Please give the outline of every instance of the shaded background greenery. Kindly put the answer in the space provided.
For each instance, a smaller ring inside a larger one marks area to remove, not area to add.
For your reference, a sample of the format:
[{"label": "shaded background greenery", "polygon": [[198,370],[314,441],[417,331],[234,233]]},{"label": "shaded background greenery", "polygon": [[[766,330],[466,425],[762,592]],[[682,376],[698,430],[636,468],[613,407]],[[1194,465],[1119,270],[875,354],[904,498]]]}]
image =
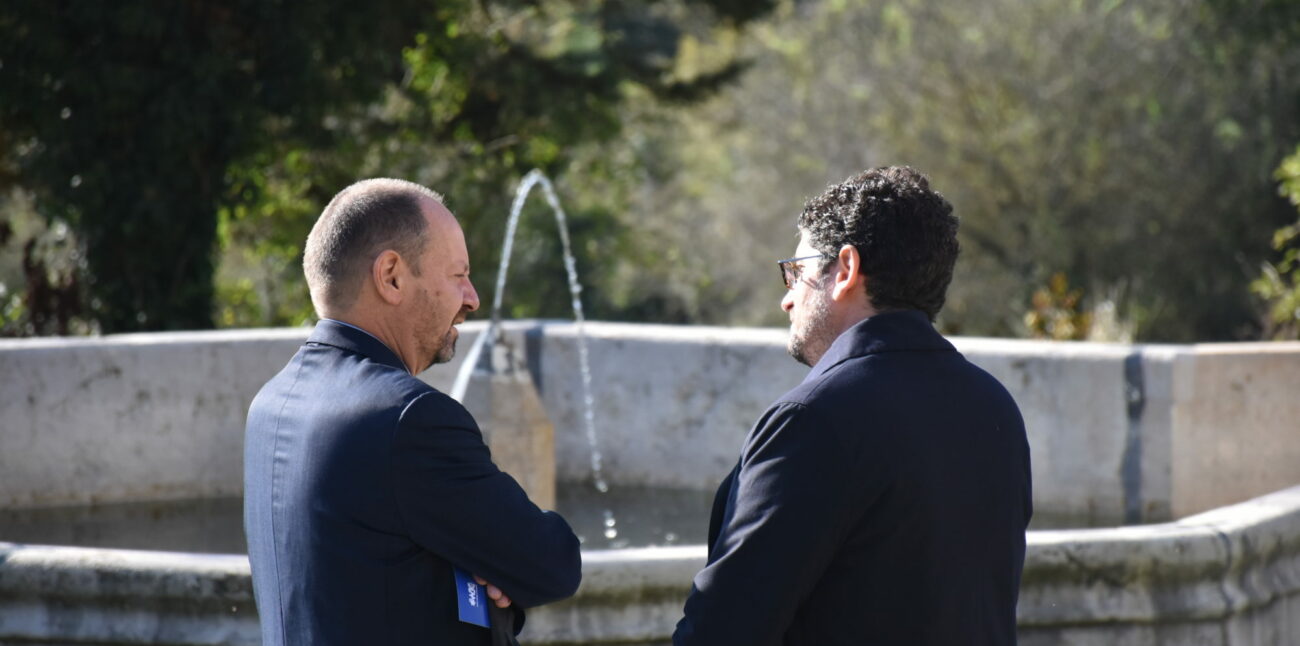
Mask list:
[{"label": "shaded background greenery", "polygon": [[[1180,341],[1296,337],[1300,312],[1300,47],[1300,3],[1277,0],[868,0],[377,1],[372,3],[130,0],[112,3],[66,1],[5,3],[0,12],[0,328],[11,335],[302,324],[313,319],[300,269],[302,242],[319,210],[337,190],[361,176],[407,177],[441,191],[466,228],[478,285],[488,299],[514,183],[535,166],[553,177],[569,212],[589,315],[605,319],[750,325],[784,325],[774,261],[794,248],[793,218],[806,198],[863,167],[906,162],[927,172],[961,215],[963,254],[941,327],[962,334]],[[553,220],[536,198],[522,220],[506,301],[511,316],[568,317],[568,298]]]}]

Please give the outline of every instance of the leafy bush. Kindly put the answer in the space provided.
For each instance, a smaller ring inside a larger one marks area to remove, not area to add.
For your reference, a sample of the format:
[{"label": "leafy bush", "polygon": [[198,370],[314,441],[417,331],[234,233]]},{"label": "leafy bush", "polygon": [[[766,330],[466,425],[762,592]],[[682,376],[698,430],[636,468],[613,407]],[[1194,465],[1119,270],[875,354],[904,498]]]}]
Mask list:
[{"label": "leafy bush", "polygon": [[[1265,302],[1264,328],[1266,338],[1281,339],[1300,339],[1300,218],[1295,223],[1278,229],[1273,235],[1272,246],[1279,256],[1277,262],[1264,262],[1261,275],[1251,283],[1252,291]],[[1300,147],[1285,160],[1274,175],[1280,183],[1279,193],[1290,200],[1293,205],[1300,209]]]}]

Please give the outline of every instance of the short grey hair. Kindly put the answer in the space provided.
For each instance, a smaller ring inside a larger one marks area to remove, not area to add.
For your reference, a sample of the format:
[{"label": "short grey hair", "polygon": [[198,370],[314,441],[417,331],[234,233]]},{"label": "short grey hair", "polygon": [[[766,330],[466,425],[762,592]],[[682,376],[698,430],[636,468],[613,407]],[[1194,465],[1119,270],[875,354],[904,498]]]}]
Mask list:
[{"label": "short grey hair", "polygon": [[422,199],[431,199],[441,204],[442,197],[424,186],[400,179],[376,178],[357,182],[340,191],[324,209],[307,238],[303,266],[312,301],[318,315],[325,317],[327,311],[346,311],[355,303],[361,285],[377,255],[388,249],[396,251],[418,276],[420,258],[426,246],[428,229],[421,205]]}]

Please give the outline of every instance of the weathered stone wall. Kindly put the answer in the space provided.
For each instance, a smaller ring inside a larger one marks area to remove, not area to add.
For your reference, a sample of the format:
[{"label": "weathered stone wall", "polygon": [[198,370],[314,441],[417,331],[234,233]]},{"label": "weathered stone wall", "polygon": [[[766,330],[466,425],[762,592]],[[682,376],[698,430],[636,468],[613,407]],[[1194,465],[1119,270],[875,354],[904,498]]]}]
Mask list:
[{"label": "weathered stone wall", "polygon": [[195,645],[200,644],[247,645],[260,644],[260,634],[247,556],[217,555],[0,544],[0,644],[85,644],[98,646],[124,644]]},{"label": "weathered stone wall", "polygon": [[[1092,525],[1163,521],[1242,500],[1300,482],[1300,343],[1152,346],[956,338],[959,349],[1006,384],[1024,412],[1034,463],[1036,510],[1041,517],[1064,516]],[[237,495],[241,486],[243,417],[253,395],[289,358],[309,332],[301,329],[110,336],[100,339],[0,340],[0,507]],[[597,424],[606,478],[613,484],[645,484],[711,489],[733,464],[744,434],[768,403],[801,380],[807,369],[786,357],[784,330],[667,326],[588,323]],[[523,351],[556,431],[556,470],[561,480],[589,479],[591,459],[582,424],[582,393],[574,324],[525,321],[508,324],[506,338]],[[422,375],[432,384],[449,391],[459,359]],[[464,325],[462,355],[484,324]]]},{"label": "weathered stone wall", "polygon": [[[588,327],[598,439],[606,478],[612,484],[643,484],[712,490],[735,464],[743,437],[757,417],[775,398],[800,382],[807,370],[784,353],[785,332],[778,330],[612,324]],[[575,325],[548,325],[533,340],[536,350],[535,380],[557,430],[557,473],[564,480],[582,480],[591,477],[590,451],[582,426],[582,389]]]},{"label": "weathered stone wall", "polygon": [[[956,338],[953,343],[971,360],[998,378],[1016,399],[1024,416],[1033,459],[1036,513],[1093,526],[1170,520],[1300,483],[1300,379],[1300,343],[1204,345],[1137,345]],[[589,327],[593,378],[602,453],[611,483],[712,488],[734,464],[745,433],[769,403],[802,379],[807,370],[784,354],[784,330],[602,324]],[[576,328],[569,324],[548,324],[533,328],[513,328],[514,342],[528,345],[536,382],[557,429],[557,473],[565,481],[590,478],[589,449],[581,431],[581,380],[577,365]]]},{"label": "weathered stone wall", "polygon": [[[1029,645],[1117,646],[1156,644],[1195,644],[1207,646],[1262,646],[1300,643],[1300,486],[1172,523],[1107,529],[1030,531],[1018,613],[1020,642]],[[253,645],[259,643],[247,561],[242,557],[28,546],[0,543],[0,643],[187,644]],[[694,575],[705,563],[704,546],[584,552],[584,582],[573,599],[530,611],[521,642],[540,645],[659,643],[669,639]]]},{"label": "weathered stone wall", "polygon": [[[958,338],[958,348],[1005,383],[1024,411],[1034,460],[1037,513],[1075,516],[1093,524],[1160,520],[1192,514],[1300,483],[1300,343],[1138,347]],[[118,336],[101,339],[0,341],[0,507],[232,495],[241,489],[243,415],[255,391],[297,350],[306,329]],[[1112,528],[1030,532],[1019,616],[1023,644],[1300,644],[1300,486],[1172,523]],[[611,483],[711,488],[733,463],[743,435],[767,403],[800,380],[806,370],[784,355],[784,331],[590,324],[591,354],[601,451]],[[257,632],[246,558],[0,544],[0,643],[107,644],[256,644]],[[586,552],[584,584],[575,599],[531,612],[525,639],[534,644],[662,643],[670,636],[692,576],[704,563],[703,547]],[[590,455],[583,433],[575,327],[566,323],[521,322],[507,326],[507,339],[523,351],[556,429],[557,474],[568,481],[590,478]],[[422,375],[439,388],[449,391],[458,362]],[[463,351],[483,325],[469,324],[461,340]]]},{"label": "weathered stone wall", "polygon": [[1241,492],[1262,492],[1286,482],[1300,482],[1300,349],[1299,344],[1214,344],[1195,346],[1195,351],[1182,354],[1174,360],[1176,396],[1171,412],[1174,433],[1171,448],[1172,470],[1172,513],[1176,517],[1236,502]]},{"label": "weathered stone wall", "polygon": [[93,339],[0,340],[0,499],[0,508],[133,500],[169,499],[238,495],[242,490],[242,431],[247,407],[263,382],[279,370],[306,336],[305,330],[283,330],[120,335]]},{"label": "weathered stone wall", "polygon": [[1030,532],[1018,614],[1020,642],[1029,646],[1056,644],[1189,644],[1264,645],[1300,643],[1300,486],[1166,524],[1101,529]]}]

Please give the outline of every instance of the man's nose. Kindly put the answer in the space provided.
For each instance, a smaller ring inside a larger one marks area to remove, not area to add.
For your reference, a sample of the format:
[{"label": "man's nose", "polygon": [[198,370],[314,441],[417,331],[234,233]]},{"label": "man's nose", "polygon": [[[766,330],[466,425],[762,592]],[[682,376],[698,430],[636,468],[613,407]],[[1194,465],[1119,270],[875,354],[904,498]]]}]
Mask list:
[{"label": "man's nose", "polygon": [[475,289],[472,283],[467,281],[468,291],[463,294],[464,298],[463,305],[468,311],[477,311],[480,304],[479,298]]},{"label": "man's nose", "polygon": [[781,301],[780,305],[781,309],[787,313],[791,312],[794,305],[794,301],[793,290],[787,290]]}]

